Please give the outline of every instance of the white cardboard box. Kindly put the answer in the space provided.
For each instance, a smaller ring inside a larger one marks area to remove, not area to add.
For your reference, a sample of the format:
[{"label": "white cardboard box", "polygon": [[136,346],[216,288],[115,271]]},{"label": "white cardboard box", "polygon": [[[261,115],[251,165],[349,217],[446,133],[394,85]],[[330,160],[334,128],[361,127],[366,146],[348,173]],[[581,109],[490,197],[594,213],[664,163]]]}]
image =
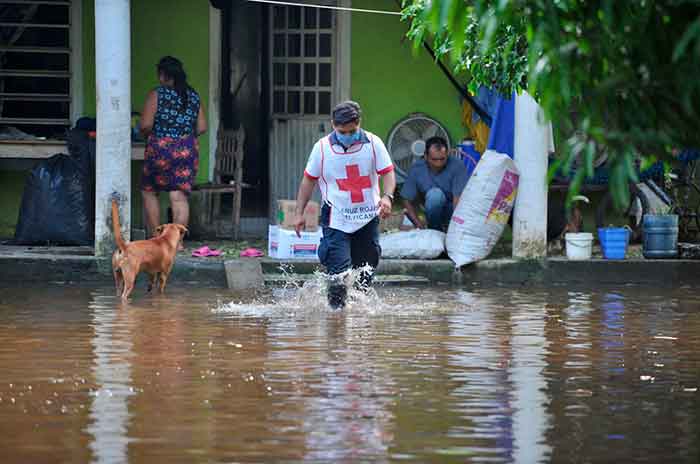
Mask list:
[{"label": "white cardboard box", "polygon": [[273,258],[280,259],[299,259],[318,260],[317,254],[320,241],[323,235],[321,229],[314,232],[302,231],[300,237],[297,236],[295,231],[286,230],[274,225],[270,225],[268,236],[268,255]]}]

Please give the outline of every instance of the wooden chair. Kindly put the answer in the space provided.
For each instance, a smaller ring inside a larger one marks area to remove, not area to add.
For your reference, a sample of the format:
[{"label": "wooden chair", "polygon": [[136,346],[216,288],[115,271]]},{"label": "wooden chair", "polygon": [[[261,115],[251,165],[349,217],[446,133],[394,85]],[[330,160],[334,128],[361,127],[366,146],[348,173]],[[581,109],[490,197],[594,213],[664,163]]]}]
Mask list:
[{"label": "wooden chair", "polygon": [[[192,190],[211,193],[216,196],[214,203],[211,199],[207,202],[209,210],[207,214],[209,221],[213,220],[215,215],[220,211],[220,194],[227,193],[233,193],[233,209],[232,213],[233,239],[238,240],[240,231],[240,218],[242,189],[251,187],[250,185],[243,183],[243,169],[245,134],[244,129],[241,125],[238,129],[232,130],[220,129],[217,134],[216,163],[214,170],[214,178],[213,182],[195,185]],[[227,183],[223,182],[224,177],[233,178]]]}]

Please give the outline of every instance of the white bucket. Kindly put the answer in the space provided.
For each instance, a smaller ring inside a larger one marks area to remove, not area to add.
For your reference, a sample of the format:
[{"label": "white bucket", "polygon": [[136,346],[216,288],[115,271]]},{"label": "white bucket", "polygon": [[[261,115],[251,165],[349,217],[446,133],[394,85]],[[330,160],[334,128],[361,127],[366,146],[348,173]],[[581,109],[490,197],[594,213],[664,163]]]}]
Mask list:
[{"label": "white bucket", "polygon": [[565,235],[566,245],[566,252],[568,260],[587,260],[591,258],[592,250],[593,234],[589,233],[568,233]]}]

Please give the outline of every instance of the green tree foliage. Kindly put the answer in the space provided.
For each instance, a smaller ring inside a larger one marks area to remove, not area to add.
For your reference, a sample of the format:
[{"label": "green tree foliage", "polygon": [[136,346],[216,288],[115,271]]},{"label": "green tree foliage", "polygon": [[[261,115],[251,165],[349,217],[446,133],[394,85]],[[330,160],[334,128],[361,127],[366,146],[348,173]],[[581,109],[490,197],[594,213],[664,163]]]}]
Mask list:
[{"label": "green tree foliage", "polygon": [[628,201],[627,182],[637,180],[636,167],[657,159],[670,160],[673,148],[700,146],[700,0],[403,0],[403,18],[411,23],[408,35],[417,45],[428,39],[439,57],[449,59],[456,71],[469,73],[471,90],[481,85],[494,86],[507,94],[513,90],[527,90],[536,98],[554,124],[558,146],[558,163],[549,170],[562,169],[568,173],[576,164],[573,186],[578,189],[585,177],[593,175],[593,160],[605,149],[610,170],[610,184],[618,204]]}]

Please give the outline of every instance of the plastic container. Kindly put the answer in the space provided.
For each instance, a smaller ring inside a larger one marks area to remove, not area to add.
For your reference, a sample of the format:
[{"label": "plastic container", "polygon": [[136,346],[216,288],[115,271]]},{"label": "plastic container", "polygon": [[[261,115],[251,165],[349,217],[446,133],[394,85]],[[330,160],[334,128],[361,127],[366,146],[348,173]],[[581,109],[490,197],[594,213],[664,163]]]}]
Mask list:
[{"label": "plastic container", "polygon": [[630,235],[630,231],[626,228],[598,228],[598,235],[603,253],[604,259],[625,259]]},{"label": "plastic container", "polygon": [[653,215],[649,214],[644,216],[643,221],[643,254],[645,258],[650,259],[674,258],[678,256],[678,215]]},{"label": "plastic container", "polygon": [[568,233],[565,235],[566,247],[566,255],[569,260],[587,260],[591,258],[592,252],[593,234],[589,233]]}]

